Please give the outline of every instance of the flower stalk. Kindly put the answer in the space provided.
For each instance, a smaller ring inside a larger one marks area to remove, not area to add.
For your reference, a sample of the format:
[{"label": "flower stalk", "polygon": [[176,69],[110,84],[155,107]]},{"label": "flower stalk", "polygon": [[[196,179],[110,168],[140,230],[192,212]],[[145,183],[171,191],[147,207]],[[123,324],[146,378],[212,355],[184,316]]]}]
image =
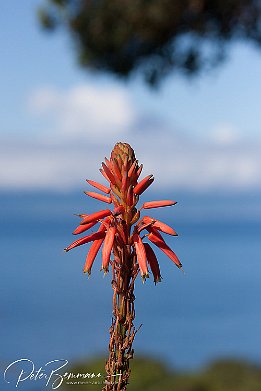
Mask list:
[{"label": "flower stalk", "polygon": [[[141,210],[176,205],[175,201],[170,200],[154,201],[145,202],[140,209],[137,209],[139,197],[155,181],[152,174],[139,181],[143,166],[139,164],[130,145],[125,143],[117,143],[112,151],[110,159],[105,158],[100,172],[108,182],[108,187],[88,179],[88,184],[106,194],[89,191],[85,192],[86,195],[97,199],[107,204],[113,204],[113,209],[103,209],[94,213],[77,215],[82,219],[79,226],[74,230],[73,234],[80,234],[99,224],[98,230],[73,242],[64,251],[68,251],[85,243],[93,242],[87,255],[83,271],[90,275],[94,260],[102,246],[102,260],[101,269],[106,275],[111,268],[113,296],[113,316],[110,330],[109,355],[105,366],[107,377],[103,391],[115,391],[126,390],[130,375],[129,361],[133,358],[134,351],[132,346],[137,330],[134,325],[135,313],[134,303],[135,299],[134,290],[136,277],[140,274],[143,282],[149,277],[149,268],[153,275],[155,284],[161,280],[159,264],[156,255],[148,242],[143,241],[147,239],[169,257],[179,269],[182,266],[177,256],[166,243],[159,231],[174,236],[178,235],[173,229],[164,223],[148,216],[140,218]],[[147,231],[147,235],[140,236],[143,230]]]}]

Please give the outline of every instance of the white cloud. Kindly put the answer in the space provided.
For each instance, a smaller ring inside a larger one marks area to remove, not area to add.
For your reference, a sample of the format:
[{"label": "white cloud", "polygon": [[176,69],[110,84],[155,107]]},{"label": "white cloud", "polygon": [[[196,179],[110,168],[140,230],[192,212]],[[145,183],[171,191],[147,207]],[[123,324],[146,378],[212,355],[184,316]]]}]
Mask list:
[{"label": "white cloud", "polygon": [[89,177],[95,179],[101,178],[99,171],[100,163],[109,154],[112,147],[118,141],[129,142],[135,149],[137,158],[144,163],[144,175],[154,173],[156,178],[154,187],[197,189],[205,190],[214,189],[236,190],[241,189],[261,189],[261,176],[260,172],[261,162],[261,140],[247,141],[239,137],[235,129],[230,125],[219,125],[208,139],[200,140],[171,128],[157,119],[142,117],[131,101],[125,88],[103,87],[84,86],[75,87],[64,92],[50,88],[37,90],[30,98],[30,108],[34,114],[51,119],[52,134],[48,133],[42,134],[42,139],[27,141],[1,140],[0,166],[6,168],[0,172],[0,187],[8,189],[72,189],[84,186],[84,178]]},{"label": "white cloud", "polygon": [[2,145],[0,156],[0,165],[6,169],[0,172],[1,189],[10,189],[23,190],[27,189],[32,190],[38,189],[57,190],[68,190],[84,186],[84,180],[88,177],[92,177],[92,173],[98,171],[99,164],[99,160],[103,159],[107,150],[93,146],[86,143],[76,146],[70,143],[67,144],[63,143],[52,145],[41,142],[24,143],[20,142],[8,142]]},{"label": "white cloud", "polygon": [[239,131],[232,125],[228,123],[225,123],[221,124],[217,124],[217,126],[210,132],[210,136],[213,141],[217,143],[225,146],[226,145],[231,145],[235,143],[240,140],[240,138]]},{"label": "white cloud", "polygon": [[161,133],[151,135],[149,143],[146,139],[140,140],[138,148],[146,167],[149,167],[149,173],[154,173],[159,179],[161,185],[167,187],[182,188],[196,190],[223,189],[229,190],[246,189],[261,189],[261,174],[260,170],[261,164],[261,142],[251,143],[247,143],[245,140],[237,141],[229,146],[224,146],[217,142],[210,140],[204,141],[182,135],[169,130]]},{"label": "white cloud", "polygon": [[120,134],[131,126],[135,114],[129,97],[125,89],[119,87],[115,88],[109,87],[96,87],[89,85],[80,85],[63,92],[51,87],[41,88],[35,91],[31,96],[29,102],[29,109],[36,115],[40,115],[43,117],[53,116],[53,131],[61,136],[74,138],[76,135],[91,140],[98,142],[106,142],[111,137]]}]

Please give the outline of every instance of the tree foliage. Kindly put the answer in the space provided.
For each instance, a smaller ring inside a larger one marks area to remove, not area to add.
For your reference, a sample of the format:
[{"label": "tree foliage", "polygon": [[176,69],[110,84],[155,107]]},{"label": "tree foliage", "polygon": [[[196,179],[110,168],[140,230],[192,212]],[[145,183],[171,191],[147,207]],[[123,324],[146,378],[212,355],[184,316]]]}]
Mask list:
[{"label": "tree foliage", "polygon": [[187,74],[196,74],[200,71],[216,65],[224,59],[227,45],[231,41],[236,39],[247,40],[261,46],[261,0],[45,0],[47,4],[38,12],[43,26],[51,30],[59,25],[65,27],[74,40],[79,61],[83,67],[110,72],[119,76],[126,77],[136,72],[141,72],[149,83],[156,83],[165,75],[174,70]]}]

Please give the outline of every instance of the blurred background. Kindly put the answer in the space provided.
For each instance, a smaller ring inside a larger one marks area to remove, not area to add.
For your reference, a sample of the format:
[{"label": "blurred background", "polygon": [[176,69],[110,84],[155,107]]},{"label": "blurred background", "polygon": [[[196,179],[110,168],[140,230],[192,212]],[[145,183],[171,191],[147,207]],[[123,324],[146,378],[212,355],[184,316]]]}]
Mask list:
[{"label": "blurred background", "polygon": [[[22,5],[18,2],[3,2],[1,13],[0,131],[1,279],[1,372],[12,362],[21,358],[32,359],[37,369],[52,359],[68,359],[71,366],[87,370],[93,366],[102,372],[104,364],[96,358],[106,356],[111,315],[111,294],[110,277],[103,278],[97,258],[90,280],[82,272],[87,247],[65,254],[62,249],[73,240],[72,232],[78,221],[74,213],[88,213],[99,209],[101,205],[82,194],[87,189],[86,178],[105,182],[99,172],[100,163],[118,141],[130,143],[144,166],[144,176],[153,173],[156,181],[143,196],[144,200],[173,199],[179,202],[176,206],[155,211],[154,216],[173,226],[180,235],[167,241],[183,262],[185,274],[180,273],[169,259],[159,253],[163,281],[155,287],[152,281],[136,282],[136,326],[143,325],[136,337],[135,344],[137,374],[131,389],[174,389],[180,391],[241,390],[252,391],[260,389],[261,337],[260,333],[261,173],[261,50],[261,11],[259,1],[180,1],[123,2],[113,1],[89,2],[24,0]],[[45,383],[29,381],[19,385],[20,390],[41,390]],[[1,390],[15,390],[15,383],[6,384],[1,376]]]}]

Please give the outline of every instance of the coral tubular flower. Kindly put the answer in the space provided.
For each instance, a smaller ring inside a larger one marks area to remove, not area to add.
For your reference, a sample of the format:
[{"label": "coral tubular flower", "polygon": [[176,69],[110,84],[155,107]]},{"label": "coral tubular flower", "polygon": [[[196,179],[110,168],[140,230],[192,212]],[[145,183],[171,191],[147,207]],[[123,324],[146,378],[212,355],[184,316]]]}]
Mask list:
[{"label": "coral tubular flower", "polygon": [[115,172],[115,177],[117,177],[120,182],[122,178],[122,174],[118,166],[117,160],[115,159],[113,159],[112,163],[112,167],[114,174]]},{"label": "coral tubular flower", "polygon": [[140,195],[153,183],[154,179],[152,175],[149,175],[142,180],[134,187],[133,191],[136,195]]},{"label": "coral tubular flower", "polygon": [[175,205],[177,202],[169,200],[163,200],[159,201],[155,201],[145,202],[143,205],[143,209],[148,209],[162,207]]},{"label": "coral tubular flower", "polygon": [[157,228],[156,229],[169,235],[176,236],[178,235],[176,231],[171,227],[164,223],[158,220],[155,220],[154,224],[153,222],[153,227]]},{"label": "coral tubular flower", "polygon": [[142,220],[146,226],[143,228],[145,228],[150,225],[160,231],[173,236],[177,236],[177,234],[175,230],[171,227],[164,223],[158,220],[152,218],[148,216],[144,216]]},{"label": "coral tubular flower", "polygon": [[85,232],[87,230],[88,230],[98,223],[98,220],[95,220],[90,223],[82,225],[79,225],[73,232],[74,236],[75,235]]},{"label": "coral tubular flower", "polygon": [[133,205],[133,189],[130,185],[127,192],[127,205],[129,206]]},{"label": "coral tubular flower", "polygon": [[104,177],[109,183],[110,181],[110,180],[103,169],[99,169],[99,170]]},{"label": "coral tubular flower", "polygon": [[109,203],[109,205],[112,201],[112,199],[111,198],[101,194],[94,192],[85,191],[84,193],[89,196],[93,198],[97,199],[103,202]]},{"label": "coral tubular flower", "polygon": [[67,252],[73,248],[74,248],[83,244],[89,243],[90,242],[94,240],[100,239],[105,236],[105,233],[103,232],[96,232],[94,233],[79,239],[75,241],[70,245],[66,248],[65,249],[66,253]]},{"label": "coral tubular flower", "polygon": [[137,171],[136,175],[136,179],[138,179],[141,173],[143,168],[143,164],[141,164]]},{"label": "coral tubular flower", "polygon": [[128,172],[128,177],[131,178],[136,167],[137,163],[137,161],[134,161],[130,168]]},{"label": "coral tubular flower", "polygon": [[141,274],[141,275],[143,279],[149,276],[146,258],[147,260],[145,248],[141,238],[136,232],[133,236],[134,245],[136,250],[137,258]]},{"label": "coral tubular flower", "polygon": [[174,253],[166,243],[162,237],[159,232],[152,230],[151,231],[148,235],[148,239],[164,252],[177,266],[178,268],[182,268],[182,265],[175,253]]},{"label": "coral tubular flower", "polygon": [[104,240],[104,236],[102,239],[94,240],[94,241],[91,246],[87,255],[85,264],[83,270],[84,273],[88,273],[89,276],[91,273],[91,269],[94,261]]},{"label": "coral tubular flower", "polygon": [[144,245],[148,262],[154,277],[154,280],[155,284],[161,281],[160,269],[159,266],[156,255],[155,254],[152,248],[148,243],[144,243]]},{"label": "coral tubular flower", "polygon": [[110,227],[107,232],[106,235],[104,242],[104,245],[102,251],[102,269],[106,272],[108,271],[108,267],[110,259],[110,256],[113,245],[116,229],[115,227]]},{"label": "coral tubular flower", "polygon": [[106,163],[102,163],[102,166],[105,173],[111,183],[111,184],[116,185],[115,177],[114,176],[110,170],[105,164]]},{"label": "coral tubular flower", "polygon": [[122,182],[121,187],[120,189],[122,193],[125,193],[127,189],[128,178],[128,174],[124,168],[122,175]]},{"label": "coral tubular flower", "polygon": [[[143,210],[175,205],[175,201],[169,200],[151,201],[145,202],[140,208],[138,205],[140,197],[154,181],[153,174],[139,180],[143,167],[136,158],[133,150],[129,144],[120,142],[115,145],[111,153],[110,159],[105,158],[100,169],[101,174],[108,182],[108,186],[99,183],[88,179],[86,180],[89,185],[101,191],[105,195],[90,191],[84,192],[89,196],[111,205],[107,208],[90,214],[79,214],[81,221],[73,233],[75,235],[80,234],[99,224],[98,230],[71,243],[65,250],[66,252],[81,245],[91,243],[82,272],[90,274],[95,260],[101,249],[101,269],[106,274],[109,270],[112,276],[113,302],[113,318],[110,330],[109,357],[105,367],[107,374],[107,382],[102,391],[113,391],[126,390],[130,374],[129,361],[133,354],[132,344],[137,331],[133,323],[135,317],[134,302],[134,290],[136,277],[140,275],[143,282],[149,277],[149,268],[153,275],[155,284],[161,280],[160,267],[156,256],[148,241],[154,244],[164,253],[181,269],[181,264],[176,255],[165,242],[159,231],[169,235],[176,236],[176,232],[168,225],[149,216],[141,216]],[[149,232],[144,234],[144,230]]]},{"label": "coral tubular flower", "polygon": [[92,222],[92,221],[101,219],[108,216],[112,213],[111,210],[107,209],[106,210],[102,210],[94,213],[90,215],[89,215],[82,220],[80,224],[82,225],[85,224]]},{"label": "coral tubular flower", "polygon": [[108,194],[110,193],[110,188],[107,187],[99,183],[92,180],[90,180],[86,179],[86,182],[92,186],[105,193]]}]

